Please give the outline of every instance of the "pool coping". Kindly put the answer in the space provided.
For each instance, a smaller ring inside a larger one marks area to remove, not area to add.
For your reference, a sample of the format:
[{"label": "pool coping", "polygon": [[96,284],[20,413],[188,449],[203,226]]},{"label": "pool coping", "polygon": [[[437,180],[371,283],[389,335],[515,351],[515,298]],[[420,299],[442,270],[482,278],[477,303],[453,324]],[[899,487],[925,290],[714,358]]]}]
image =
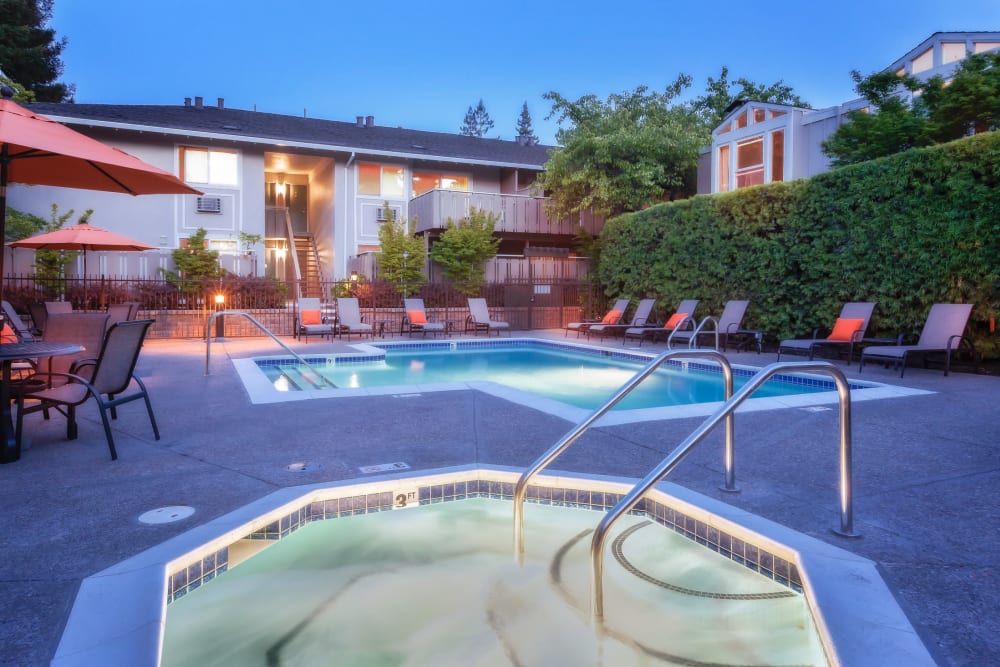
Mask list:
[{"label": "pool coping", "polygon": [[[172,574],[187,571],[189,563],[201,564],[205,558],[249,536],[277,527],[279,537],[296,529],[296,520],[314,504],[353,488],[364,494],[396,494],[401,490],[429,488],[472,478],[511,486],[523,471],[506,466],[472,465],[367,477],[284,488],[159,544],[83,580],[52,663],[53,667],[79,667],[95,664],[159,665]],[[936,665],[871,561],[771,521],[665,481],[654,488],[648,496],[711,530],[723,531],[767,553],[795,563],[823,645],[832,665]],[[592,493],[624,494],[636,483],[634,479],[553,471],[536,477],[534,502],[545,502],[545,489],[567,489],[584,482]],[[703,544],[702,528],[684,526],[678,531]],[[433,495],[419,491],[421,504],[435,502]]]},{"label": "pool coping", "polygon": [[[475,390],[576,423],[583,422],[593,411],[493,382],[477,381],[387,386],[366,388],[338,388],[284,392],[277,391],[257,365],[257,360],[288,359],[286,354],[231,360],[252,403],[259,404],[318,399],[333,399],[364,396],[406,396],[444,391]],[[313,358],[334,356],[355,361],[369,361],[384,355],[386,350],[479,348],[527,344],[549,349],[562,349],[649,363],[658,354],[579,343],[524,337],[486,340],[458,340],[386,342],[375,345],[361,343],[349,346],[356,351],[347,353],[326,353]],[[658,420],[708,416],[714,414],[724,402],[719,401],[675,406],[615,411],[606,414],[596,423],[602,427]],[[739,409],[743,412],[835,405],[839,400],[836,390],[776,397],[749,398]],[[851,379],[853,402],[929,394],[934,392],[901,386]],[[709,360],[684,359],[672,362],[683,368],[694,367],[700,370],[714,371],[718,366]],[[827,383],[830,379],[813,373],[788,372],[782,376]],[[759,367],[733,364],[734,374],[748,375],[760,371]]]}]

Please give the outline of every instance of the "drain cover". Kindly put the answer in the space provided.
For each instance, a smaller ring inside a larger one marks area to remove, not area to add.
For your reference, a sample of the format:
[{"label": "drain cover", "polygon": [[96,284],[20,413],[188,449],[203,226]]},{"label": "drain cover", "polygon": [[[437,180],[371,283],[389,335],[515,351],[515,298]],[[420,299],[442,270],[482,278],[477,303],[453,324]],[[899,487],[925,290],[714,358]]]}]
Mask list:
[{"label": "drain cover", "polygon": [[319,464],[306,462],[296,462],[286,466],[286,470],[293,472],[308,472],[318,470],[322,467]]},{"label": "drain cover", "polygon": [[195,511],[193,507],[187,506],[168,506],[148,511],[140,515],[138,519],[140,523],[152,525],[157,524],[166,524],[184,519],[192,515]]}]

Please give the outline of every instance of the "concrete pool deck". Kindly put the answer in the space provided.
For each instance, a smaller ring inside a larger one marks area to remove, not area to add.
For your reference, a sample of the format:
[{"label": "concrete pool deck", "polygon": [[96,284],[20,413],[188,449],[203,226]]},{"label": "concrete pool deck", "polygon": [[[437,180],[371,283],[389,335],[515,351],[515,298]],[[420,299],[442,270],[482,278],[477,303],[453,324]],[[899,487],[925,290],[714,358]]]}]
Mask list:
[{"label": "concrete pool deck", "polygon": [[[19,462],[0,466],[0,485],[8,502],[2,519],[4,572],[0,580],[0,665],[44,666],[52,659],[81,581],[96,572],[279,489],[331,480],[365,478],[360,467],[403,461],[416,471],[472,463],[525,467],[573,426],[564,420],[483,392],[465,390],[398,397],[377,396],[252,405],[230,359],[278,353],[273,341],[254,338],[213,342],[211,374],[205,377],[205,343],[197,340],[148,341],[137,368],[149,388],[163,438],[155,442],[141,404],[123,405],[115,431],[120,460],[110,461],[96,408],[89,404],[80,409],[80,439],[65,442],[65,420],[29,416],[30,445]],[[855,528],[863,537],[855,540],[836,537],[836,411],[792,407],[776,411],[737,413],[737,478],[741,494],[722,494],[721,433],[713,436],[680,465],[670,481],[873,560],[939,665],[976,665],[1000,662],[999,576],[1000,511],[991,491],[1000,484],[1000,421],[997,417],[1000,378],[913,368],[901,382],[896,373],[871,364],[858,376],[856,364],[847,375],[935,393],[854,403]],[[553,464],[553,469],[640,478],[690,433],[703,417],[603,426],[590,433]],[[195,515],[173,524],[144,525],[137,518],[148,510],[171,505],[192,505]],[[286,340],[298,352],[336,351],[348,343]],[[729,354],[734,363],[765,365],[774,361],[775,354]],[[559,332],[531,332],[540,337],[563,338]]]}]

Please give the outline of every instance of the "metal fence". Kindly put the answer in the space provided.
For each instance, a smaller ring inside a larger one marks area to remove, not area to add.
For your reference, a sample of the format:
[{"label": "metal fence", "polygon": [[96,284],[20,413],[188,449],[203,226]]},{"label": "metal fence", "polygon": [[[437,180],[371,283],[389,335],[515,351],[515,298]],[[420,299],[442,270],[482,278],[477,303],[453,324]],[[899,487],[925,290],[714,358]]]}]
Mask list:
[{"label": "metal fence", "polygon": [[[134,278],[42,279],[32,275],[15,275],[4,278],[4,296],[27,320],[32,302],[69,301],[75,310],[101,311],[111,304],[131,302],[139,303],[139,317],[156,320],[148,335],[152,338],[204,338],[209,315],[219,310],[247,311],[278,336],[294,334],[297,284],[269,279],[229,276],[219,280],[176,282]],[[388,334],[401,331],[404,296],[422,298],[430,318],[448,322],[458,331],[463,330],[468,313],[467,294],[486,298],[493,319],[509,321],[513,330],[560,328],[569,322],[603,313],[608,302],[588,281],[542,280],[533,279],[470,286],[436,283],[413,286],[390,284],[383,281],[330,281],[322,284],[326,313],[335,315],[336,297],[357,297],[365,321],[374,323]],[[242,318],[225,318],[224,335],[228,337],[260,336],[259,330]]]}]

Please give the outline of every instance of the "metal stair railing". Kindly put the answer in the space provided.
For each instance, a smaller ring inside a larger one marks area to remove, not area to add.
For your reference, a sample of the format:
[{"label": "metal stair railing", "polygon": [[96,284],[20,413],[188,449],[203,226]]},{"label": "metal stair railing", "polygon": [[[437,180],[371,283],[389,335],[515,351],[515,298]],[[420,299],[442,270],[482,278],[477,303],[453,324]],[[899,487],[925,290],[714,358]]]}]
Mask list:
[{"label": "metal stair railing", "polygon": [[[523,506],[529,481],[585,433],[595,422],[629,394],[638,385],[654,372],[665,362],[672,359],[697,357],[701,358],[708,357],[718,362],[722,367],[725,389],[725,398],[727,402],[733,394],[733,378],[731,366],[727,358],[720,353],[709,350],[677,350],[664,352],[655,358],[620,388],[604,403],[564,436],[532,464],[530,468],[522,474],[515,486],[513,497],[514,509],[514,536],[515,556],[519,563],[523,563],[524,550],[523,527]],[[726,435],[726,444],[727,490],[734,490],[736,486],[729,481],[734,478],[733,471],[733,437],[734,433],[733,420],[731,416],[727,420]]]},{"label": "metal stair railing", "polygon": [[208,334],[211,330],[211,326],[217,317],[232,316],[241,316],[247,319],[266,335],[268,336],[299,362],[324,381],[323,383],[333,388],[337,388],[335,384],[320,373],[300,355],[295,352],[278,338],[253,316],[243,311],[224,310],[213,313],[209,318],[206,325],[206,354],[205,375],[210,375],[210,360],[212,335]]},{"label": "metal stair railing", "polygon": [[594,532],[590,547],[592,563],[592,613],[595,626],[602,624],[604,615],[603,594],[603,556],[605,540],[612,525],[622,516],[634,508],[646,492],[671,472],[692,449],[722,420],[726,420],[728,431],[733,413],[744,401],[774,375],[782,371],[805,372],[822,372],[831,376],[837,386],[840,409],[839,491],[841,528],[833,532],[846,537],[858,537],[853,528],[852,492],[852,459],[850,389],[844,373],[829,362],[785,362],[770,364],[755,375],[718,410],[707,419],[603,517]]},{"label": "metal stair railing", "polygon": [[[714,323],[714,330],[704,332],[709,333],[714,331],[715,339],[714,349],[719,350],[719,322],[715,317],[710,315],[702,319],[695,328],[688,340],[688,348],[693,349],[697,347],[697,340],[703,329],[708,323]],[[667,342],[669,350],[670,349],[675,335],[679,330],[678,326],[670,335]]]}]

